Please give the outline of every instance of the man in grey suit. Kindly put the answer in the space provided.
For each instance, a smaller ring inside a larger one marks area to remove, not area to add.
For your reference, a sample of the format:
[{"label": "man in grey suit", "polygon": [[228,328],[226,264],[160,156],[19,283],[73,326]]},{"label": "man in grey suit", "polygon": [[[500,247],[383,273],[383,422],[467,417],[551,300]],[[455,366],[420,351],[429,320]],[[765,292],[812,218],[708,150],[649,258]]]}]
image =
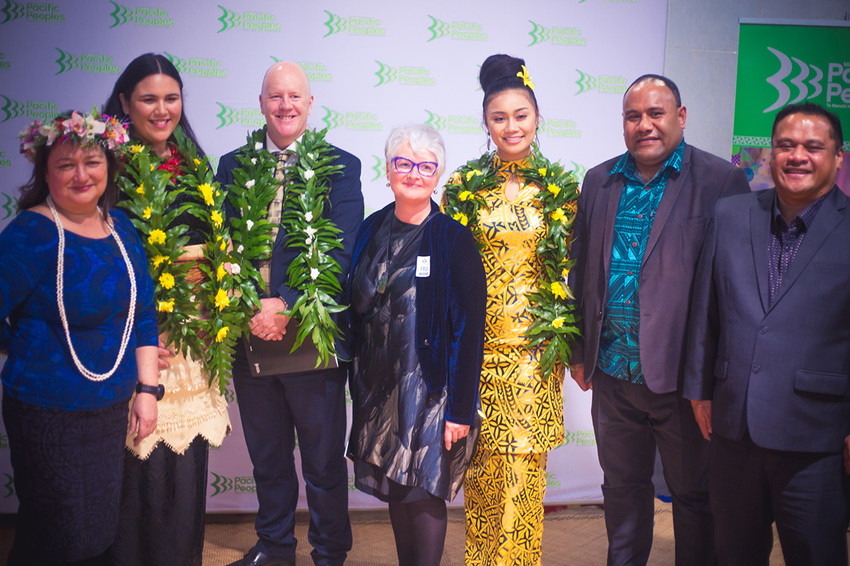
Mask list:
[{"label": "man in grey suit", "polygon": [[745,173],[723,160],[684,143],[686,112],[675,84],[665,76],[643,75],[628,88],[623,101],[624,138],[628,151],[591,169],[584,178],[570,255],[576,262],[568,278],[582,322],[583,337],[575,348],[571,373],[582,390],[593,389],[592,415],[600,463],[604,473],[603,492],[610,565],[645,565],[651,550],[654,513],[652,478],[657,447],[661,455],[666,482],[672,494],[677,565],[714,564],[713,525],[707,494],[707,443],[701,437],[688,402],[679,395],[684,366],[686,330],[696,264],[716,201],[721,197],[749,191]]},{"label": "man in grey suit", "polygon": [[721,565],[767,566],[772,545],[772,524],[775,520],[786,565],[847,565],[846,529],[850,518],[848,478],[850,435],[850,200],[834,184],[843,159],[841,126],[837,116],[816,105],[808,103],[785,107],[777,115],[773,126],[770,168],[776,188],[720,201],[700,262],[694,296],[684,394],[693,401],[695,415],[705,438],[710,440],[711,505],[716,519],[716,544]]}]

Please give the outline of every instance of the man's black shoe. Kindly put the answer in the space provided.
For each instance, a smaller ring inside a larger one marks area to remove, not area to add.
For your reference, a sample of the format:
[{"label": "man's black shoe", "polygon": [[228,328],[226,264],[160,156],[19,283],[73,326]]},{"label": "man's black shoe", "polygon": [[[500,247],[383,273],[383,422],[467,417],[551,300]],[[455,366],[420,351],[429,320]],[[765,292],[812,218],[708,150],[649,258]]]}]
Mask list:
[{"label": "man's black shoe", "polygon": [[261,550],[255,545],[243,558],[228,565],[229,566],[295,566],[295,561],[294,557],[274,557],[267,554]]}]

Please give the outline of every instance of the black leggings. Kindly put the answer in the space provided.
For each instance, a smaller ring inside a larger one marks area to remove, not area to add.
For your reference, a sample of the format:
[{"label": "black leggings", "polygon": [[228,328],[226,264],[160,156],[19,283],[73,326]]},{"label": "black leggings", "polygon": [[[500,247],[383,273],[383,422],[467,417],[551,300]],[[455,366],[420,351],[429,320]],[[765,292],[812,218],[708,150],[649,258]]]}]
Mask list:
[{"label": "black leggings", "polygon": [[447,519],[446,504],[444,500],[433,496],[426,499],[422,499],[408,503],[389,502],[389,510],[398,554],[399,566],[439,566],[443,551],[447,527]]}]

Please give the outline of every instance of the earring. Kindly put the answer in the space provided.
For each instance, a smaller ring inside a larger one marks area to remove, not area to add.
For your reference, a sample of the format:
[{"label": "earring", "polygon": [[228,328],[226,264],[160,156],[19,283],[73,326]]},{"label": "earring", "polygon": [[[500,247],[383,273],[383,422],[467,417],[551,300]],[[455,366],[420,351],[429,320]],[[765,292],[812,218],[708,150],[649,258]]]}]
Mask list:
[{"label": "earring", "polygon": [[391,186],[389,182],[386,183],[386,187],[390,188],[389,187]]},{"label": "earring", "polygon": [[487,141],[487,151],[489,152],[491,149],[491,139],[489,135],[488,134]]}]

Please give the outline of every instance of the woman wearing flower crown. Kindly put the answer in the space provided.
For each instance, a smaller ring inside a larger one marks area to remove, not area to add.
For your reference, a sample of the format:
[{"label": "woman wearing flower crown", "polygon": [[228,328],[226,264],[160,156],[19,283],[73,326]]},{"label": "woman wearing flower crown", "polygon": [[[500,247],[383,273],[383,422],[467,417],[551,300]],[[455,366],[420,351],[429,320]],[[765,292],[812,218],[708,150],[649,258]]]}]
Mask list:
[{"label": "woman wearing flower crown", "polygon": [[569,172],[541,157],[534,144],[540,116],[532,82],[523,60],[505,55],[492,55],[481,65],[479,79],[484,93],[483,110],[485,127],[496,150],[456,170],[445,189],[442,206],[449,215],[470,226],[477,239],[486,271],[488,291],[484,357],[480,386],[483,421],[479,442],[464,481],[466,521],[466,564],[537,565],[540,561],[547,453],[564,441],[561,387],[570,338],[575,331],[564,280],[570,263],[565,259],[577,194],[576,184]]},{"label": "woman wearing flower crown", "polygon": [[[210,385],[208,374],[195,359],[177,353],[159,377],[167,392],[159,405],[159,418],[156,431],[137,447],[128,442],[118,539],[113,550],[113,563],[123,565],[200,565],[202,559],[209,445],[220,446],[230,427],[227,405],[216,384]],[[198,145],[183,108],[182,81],[177,70],[167,58],[158,54],[148,53],[135,58],[119,77],[104,110],[130,122],[130,136],[148,147],[154,160],[159,156],[158,169],[171,172],[171,188],[176,187],[187,161],[176,146],[174,132],[179,125],[190,144]],[[196,259],[202,256],[201,248],[207,237],[205,223],[184,211],[170,226],[184,225],[189,241],[182,259]],[[172,206],[179,206],[192,197],[182,193]],[[161,340],[169,343],[168,336],[162,335]]]},{"label": "woman wearing flower crown", "polygon": [[8,359],[2,371],[3,409],[19,505],[15,539],[7,564],[50,565],[73,563],[106,564],[105,552],[115,540],[123,467],[123,447],[128,428],[127,405],[134,390],[139,391],[130,408],[129,429],[134,444],[139,444],[157,426],[157,324],[153,301],[153,287],[140,239],[126,215],[112,207],[117,198],[115,149],[128,140],[122,124],[113,118],[75,113],[61,114],[49,123],[36,122],[21,133],[21,151],[34,165],[31,180],[21,188],[17,216],[0,235],[0,351],[8,350]]}]

